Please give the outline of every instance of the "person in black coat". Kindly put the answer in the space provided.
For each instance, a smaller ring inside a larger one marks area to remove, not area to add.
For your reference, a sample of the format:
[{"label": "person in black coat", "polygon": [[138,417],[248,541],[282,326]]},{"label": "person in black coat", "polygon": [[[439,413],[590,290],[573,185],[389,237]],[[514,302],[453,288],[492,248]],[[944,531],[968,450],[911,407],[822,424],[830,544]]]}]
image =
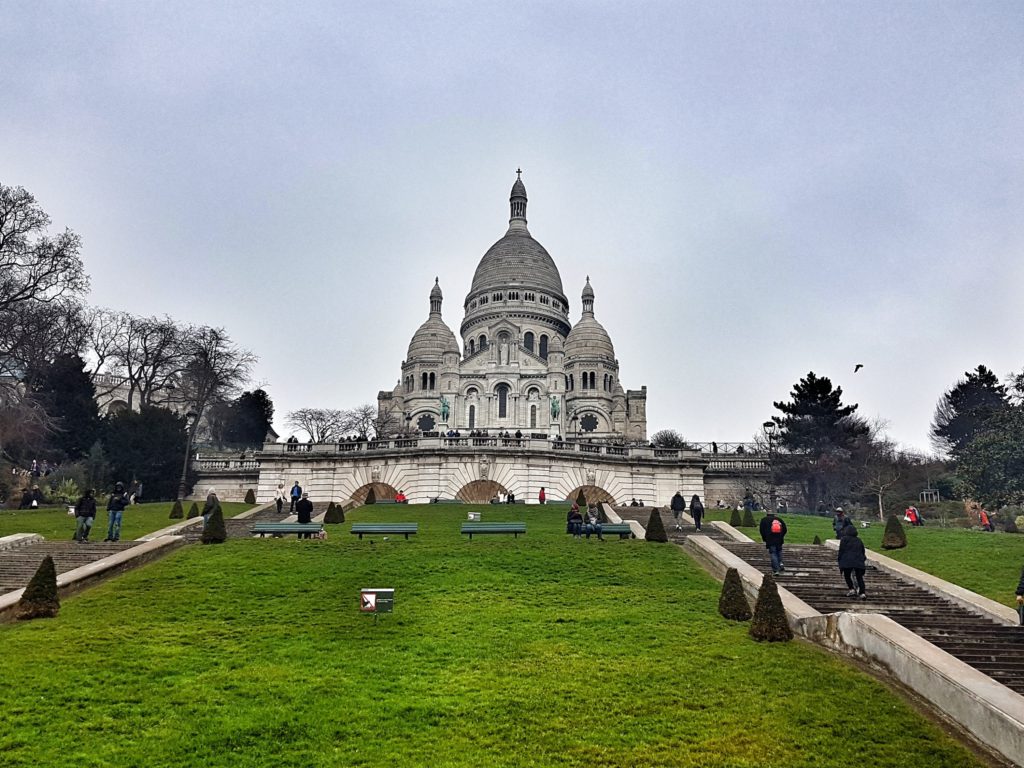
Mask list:
[{"label": "person in black coat", "polygon": [[[843,528],[838,551],[838,565],[849,589],[848,596],[863,599],[867,597],[865,588],[864,575],[866,567],[866,555],[864,543],[859,538],[856,527],[851,525]],[[856,578],[856,588],[853,579],[854,574]]]},{"label": "person in black coat", "polygon": [[73,539],[79,542],[87,542],[89,533],[93,524],[97,511],[93,489],[88,489],[75,505],[76,525],[76,530]]},{"label": "person in black coat", "polygon": [[675,522],[674,530],[681,530],[680,521],[681,514],[685,509],[685,501],[680,491],[675,493],[670,502],[670,506]]},{"label": "person in black coat", "polygon": [[759,533],[769,553],[773,574],[777,575],[785,569],[782,557],[784,539],[787,532],[787,527],[784,521],[777,517],[771,509],[759,523]]},{"label": "person in black coat", "polygon": [[701,523],[704,512],[704,507],[698,495],[694,494],[691,499],[690,506],[690,511],[697,531],[701,531]]},{"label": "person in black coat", "polygon": [[[297,516],[297,522],[303,524],[308,524],[312,522],[313,503],[308,499],[308,493],[304,492],[299,500],[295,503],[295,509]],[[298,538],[311,538],[311,533],[307,532],[298,534]]]}]

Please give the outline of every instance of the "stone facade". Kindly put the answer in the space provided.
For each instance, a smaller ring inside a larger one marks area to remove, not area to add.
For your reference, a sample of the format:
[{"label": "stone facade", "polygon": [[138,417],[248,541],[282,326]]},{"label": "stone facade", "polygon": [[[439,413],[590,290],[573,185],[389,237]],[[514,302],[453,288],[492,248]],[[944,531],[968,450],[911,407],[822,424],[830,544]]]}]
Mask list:
[{"label": "stone facade", "polygon": [[464,303],[464,318],[460,327],[461,345],[441,316],[443,294],[438,279],[430,293],[428,318],[413,335],[396,388],[378,393],[379,416],[394,431],[415,431],[423,434],[478,431],[519,433],[541,437],[565,436],[626,442],[646,440],[646,388],[625,391],[619,379],[619,366],[610,337],[594,314],[595,295],[588,276],[581,295],[583,317],[572,326],[559,272],[549,253],[531,235],[527,227],[525,186],[518,174],[510,196],[509,230],[482,256]]}]

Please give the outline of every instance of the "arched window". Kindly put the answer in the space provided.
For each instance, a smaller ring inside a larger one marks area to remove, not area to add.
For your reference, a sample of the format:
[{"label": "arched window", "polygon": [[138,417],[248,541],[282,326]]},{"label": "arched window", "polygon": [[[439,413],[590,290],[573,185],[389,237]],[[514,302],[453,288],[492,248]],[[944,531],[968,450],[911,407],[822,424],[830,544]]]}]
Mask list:
[{"label": "arched window", "polygon": [[435,387],[435,373],[431,372],[429,375],[429,389],[434,391]]},{"label": "arched window", "polygon": [[470,387],[466,393],[466,398],[475,398],[478,394],[478,390],[474,387]]},{"label": "arched window", "polygon": [[498,418],[507,418],[507,413],[509,387],[505,384],[499,384],[497,388],[498,402]]},{"label": "arched window", "polygon": [[484,351],[487,347],[487,338],[485,334],[481,334],[478,339],[478,346],[480,351]]},{"label": "arched window", "polygon": [[581,390],[588,390],[589,378],[587,372],[582,372],[581,377]]},{"label": "arched window", "polygon": [[469,353],[470,355],[474,354],[475,350],[475,341],[474,339],[470,339],[468,343],[468,347]]},{"label": "arched window", "polygon": [[536,429],[537,425],[537,406],[533,404],[530,408],[530,429]]},{"label": "arched window", "polygon": [[574,388],[574,376],[573,374],[569,374],[568,379],[568,390],[573,392]]},{"label": "arched window", "polygon": [[539,355],[541,358],[546,360],[548,357],[548,335],[541,334],[539,341]]},{"label": "arched window", "polygon": [[470,405],[468,411],[468,429],[475,429],[475,414],[476,410],[475,405]]},{"label": "arched window", "polygon": [[[589,383],[590,385],[590,389],[596,389],[596,372],[591,371],[589,375],[590,379]],[[433,381],[431,381],[431,389],[433,389]],[[434,376],[431,374],[431,378]]]},{"label": "arched window", "polygon": [[424,371],[421,378],[421,389],[425,391],[428,387],[428,374]]},{"label": "arched window", "polygon": [[534,350],[534,340],[535,338],[533,333],[528,331],[524,335],[524,346],[528,351],[533,352]]}]

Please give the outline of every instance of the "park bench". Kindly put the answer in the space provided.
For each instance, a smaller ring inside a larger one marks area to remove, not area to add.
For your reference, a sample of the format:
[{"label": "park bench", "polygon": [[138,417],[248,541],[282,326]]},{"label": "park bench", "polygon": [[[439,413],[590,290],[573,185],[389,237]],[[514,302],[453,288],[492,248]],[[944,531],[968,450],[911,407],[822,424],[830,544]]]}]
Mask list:
[{"label": "park bench", "polygon": [[253,535],[258,534],[262,538],[268,534],[275,536],[280,536],[288,534],[296,534],[300,536],[303,534],[318,534],[323,531],[323,523],[256,523],[252,529]]},{"label": "park bench", "polygon": [[410,535],[418,533],[418,523],[354,523],[351,527],[350,532],[359,536],[360,541],[364,534],[369,535],[396,535],[403,534],[407,540]]},{"label": "park bench", "polygon": [[522,522],[467,522],[462,524],[460,533],[469,535],[471,541],[473,534],[514,534],[517,539],[520,533],[525,535],[526,531],[526,524]]},{"label": "park bench", "polygon": [[621,539],[631,538],[633,536],[632,531],[628,523],[610,523],[606,524],[602,524],[602,536],[605,536],[618,534]]},{"label": "park bench", "polygon": [[399,504],[407,504],[408,500],[403,501],[399,501],[392,499],[379,499],[372,503],[376,505]]}]

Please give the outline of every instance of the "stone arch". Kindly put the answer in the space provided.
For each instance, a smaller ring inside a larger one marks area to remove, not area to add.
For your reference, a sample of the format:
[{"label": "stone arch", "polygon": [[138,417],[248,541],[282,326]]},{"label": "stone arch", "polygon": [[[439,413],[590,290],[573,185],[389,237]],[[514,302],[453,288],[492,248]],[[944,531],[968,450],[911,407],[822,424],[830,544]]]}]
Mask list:
[{"label": "stone arch", "polygon": [[491,480],[475,480],[463,486],[456,494],[456,499],[469,503],[488,503],[499,493],[508,493],[507,489],[498,482]]},{"label": "stone arch", "polygon": [[108,403],[105,410],[107,415],[114,415],[128,410],[128,404],[126,401],[119,399],[115,399]]},{"label": "stone arch", "polygon": [[567,498],[571,501],[575,501],[581,490],[588,504],[607,503],[614,505],[616,503],[613,496],[603,488],[593,485],[583,485],[577,487],[568,494]]},{"label": "stone arch", "polygon": [[365,504],[369,492],[372,487],[377,500],[394,500],[398,490],[389,484],[378,482],[372,482],[364,485],[351,494],[351,498],[360,505]]}]

